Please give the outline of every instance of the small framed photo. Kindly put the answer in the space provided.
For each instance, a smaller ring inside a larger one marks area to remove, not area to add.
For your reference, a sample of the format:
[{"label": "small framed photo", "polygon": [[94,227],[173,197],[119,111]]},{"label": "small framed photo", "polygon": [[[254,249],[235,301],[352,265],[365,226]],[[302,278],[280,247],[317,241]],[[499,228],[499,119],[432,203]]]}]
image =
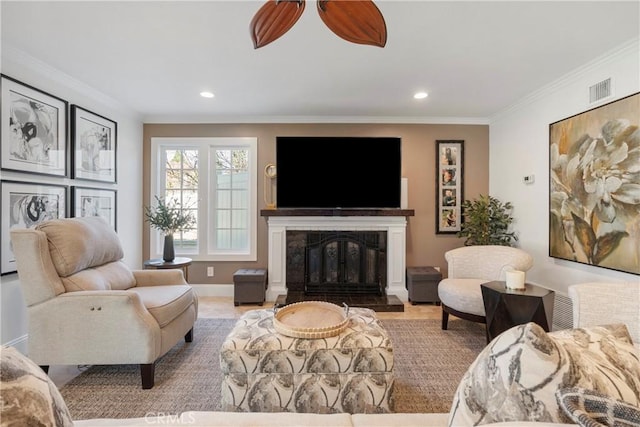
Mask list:
[{"label": "small framed photo", "polygon": [[2,74],[0,78],[1,94],[0,121],[1,155],[1,169],[38,174],[67,177],[67,113],[68,103],[64,100],[18,81]]},{"label": "small framed photo", "polygon": [[117,198],[117,194],[116,190],[94,188],[73,186],[71,193],[71,201],[72,207],[71,212],[71,216],[78,217],[99,216],[105,218],[112,227],[117,230],[117,225],[116,221],[117,213],[117,207],[116,202]]},{"label": "small framed photo", "polygon": [[18,228],[32,228],[43,221],[66,217],[67,211],[66,201],[67,197],[67,187],[60,185],[11,181],[1,181],[2,213],[0,228],[1,254],[1,274],[16,272],[15,258],[12,251],[10,241],[10,230]]},{"label": "small framed photo", "polygon": [[437,197],[436,210],[436,234],[455,234],[461,230],[461,223],[462,217],[461,208],[461,204],[463,200],[463,185],[464,141],[458,140],[447,141],[439,140],[436,143],[436,193]]},{"label": "small framed photo", "polygon": [[71,110],[72,169],[72,178],[112,183],[116,183],[117,135],[117,123],[111,120],[73,104]]}]

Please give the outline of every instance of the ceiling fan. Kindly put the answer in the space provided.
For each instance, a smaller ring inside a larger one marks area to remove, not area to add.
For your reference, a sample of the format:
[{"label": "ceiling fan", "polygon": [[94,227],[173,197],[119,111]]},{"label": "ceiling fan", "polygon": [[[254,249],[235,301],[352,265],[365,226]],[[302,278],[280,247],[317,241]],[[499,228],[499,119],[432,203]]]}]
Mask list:
[{"label": "ceiling fan", "polygon": [[[372,0],[317,0],[317,9],[321,19],[330,30],[340,37],[350,42],[385,47],[387,35],[384,18],[379,10]],[[285,34],[297,21],[303,13],[305,6],[305,0],[268,0],[253,17],[250,26],[251,35],[255,49],[265,46]]]}]

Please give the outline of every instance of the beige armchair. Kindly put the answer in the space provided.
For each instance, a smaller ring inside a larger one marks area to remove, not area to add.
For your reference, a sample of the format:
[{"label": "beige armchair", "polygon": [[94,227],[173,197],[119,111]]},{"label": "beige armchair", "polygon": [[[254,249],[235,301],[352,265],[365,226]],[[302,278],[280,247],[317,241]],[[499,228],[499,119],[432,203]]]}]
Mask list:
[{"label": "beige armchair", "polygon": [[50,364],[140,364],[143,389],[153,388],[155,362],[184,337],[186,342],[192,342],[194,323],[197,317],[197,297],[194,291],[185,281],[181,270],[130,270],[122,261],[123,253],[118,236],[107,222],[98,217],[60,219],[43,222],[32,229],[11,230],[11,241],[28,313],[28,356],[47,372]]},{"label": "beige armchair", "polygon": [[486,317],[480,284],[492,281],[505,280],[505,272],[509,270],[529,271],[533,264],[533,257],[521,249],[507,246],[489,245],[479,245],[477,246],[466,246],[454,249],[445,253],[445,258],[448,264],[448,276],[438,283],[438,293],[442,307],[442,329],[446,331],[448,324],[448,318],[450,314],[463,319],[486,324]]}]

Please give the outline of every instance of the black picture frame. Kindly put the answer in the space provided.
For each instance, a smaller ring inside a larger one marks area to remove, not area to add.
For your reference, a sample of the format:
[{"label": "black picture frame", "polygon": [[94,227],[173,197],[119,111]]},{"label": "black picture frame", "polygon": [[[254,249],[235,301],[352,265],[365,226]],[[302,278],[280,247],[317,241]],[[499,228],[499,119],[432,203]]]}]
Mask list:
[{"label": "black picture frame", "polygon": [[65,218],[67,214],[67,186],[47,183],[2,180],[0,184],[1,188],[2,206],[0,229],[0,241],[1,275],[16,272],[15,258],[12,251],[10,241],[10,230],[18,228],[32,228],[42,222],[50,219]]},{"label": "black picture frame", "polygon": [[627,96],[549,124],[549,257],[640,275],[640,239],[637,229],[640,219],[639,206],[637,194],[640,187],[640,175],[638,168],[637,152],[640,148],[636,137],[640,124],[640,92]]},{"label": "black picture frame", "polygon": [[463,184],[464,170],[464,140],[436,140],[436,234],[457,234],[461,229],[462,216],[461,207],[462,202],[464,199],[464,188]]},{"label": "black picture frame", "polygon": [[71,186],[71,217],[79,217],[98,216],[103,217],[117,232],[117,190],[113,189],[109,189],[79,186]]},{"label": "black picture frame", "polygon": [[34,174],[64,177],[68,175],[68,161],[69,157],[68,148],[67,128],[68,102],[56,96],[36,88],[4,74],[0,74],[1,98],[0,113],[1,169]]},{"label": "black picture frame", "polygon": [[117,122],[76,105],[71,105],[72,178],[109,183],[117,183]]}]

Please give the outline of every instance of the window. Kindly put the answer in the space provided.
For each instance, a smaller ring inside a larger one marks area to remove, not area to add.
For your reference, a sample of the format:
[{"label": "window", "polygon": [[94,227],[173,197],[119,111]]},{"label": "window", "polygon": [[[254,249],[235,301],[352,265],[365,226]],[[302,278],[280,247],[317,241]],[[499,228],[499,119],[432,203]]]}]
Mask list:
[{"label": "window", "polygon": [[[198,150],[193,148],[184,149],[167,149],[163,151],[164,170],[164,188],[156,193],[160,198],[163,193],[167,203],[175,203],[176,208],[181,211],[190,211],[193,217],[197,218],[198,210]],[[190,253],[198,250],[197,224],[190,229],[178,231],[174,237],[174,246],[177,252]]]},{"label": "window", "polygon": [[[189,256],[195,260],[240,261],[257,259],[256,247],[257,205],[257,138],[152,138],[151,185],[151,200],[155,200],[156,195],[182,210],[190,211],[197,219],[193,228],[174,234],[174,244],[177,256]],[[162,253],[162,236],[152,229],[150,249],[152,258]]]}]

